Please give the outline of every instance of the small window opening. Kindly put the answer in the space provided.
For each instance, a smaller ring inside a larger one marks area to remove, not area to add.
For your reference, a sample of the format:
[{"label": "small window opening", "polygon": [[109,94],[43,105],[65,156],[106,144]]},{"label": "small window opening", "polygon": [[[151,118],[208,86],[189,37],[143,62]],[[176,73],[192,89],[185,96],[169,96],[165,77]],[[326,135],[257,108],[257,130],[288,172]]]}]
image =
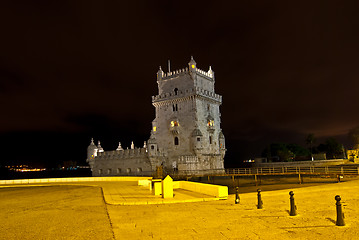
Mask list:
[{"label": "small window opening", "polygon": [[174,113],[176,111],[178,111],[178,104],[175,104],[172,106],[173,108]]},{"label": "small window opening", "polygon": [[99,174],[102,174],[102,169],[100,169],[98,170]]},{"label": "small window opening", "polygon": [[117,168],[117,173],[121,173],[121,168]]},{"label": "small window opening", "polygon": [[212,136],[210,136],[209,139],[209,143],[212,144]]},{"label": "small window opening", "polygon": [[111,174],[112,170],[113,169],[108,169],[107,172],[107,174]]},{"label": "small window opening", "polygon": [[142,172],[142,168],[137,168],[137,172]]},{"label": "small window opening", "polygon": [[175,137],[174,139],[174,143],[175,145],[179,145],[179,141],[178,137]]},{"label": "small window opening", "polygon": [[151,147],[152,150],[155,148],[152,144]]},{"label": "small window opening", "polygon": [[176,88],[174,90],[176,96],[178,93],[178,89]]},{"label": "small window opening", "polygon": [[199,142],[200,141],[200,137],[197,137],[197,141]]},{"label": "small window opening", "polygon": [[131,168],[127,168],[126,172],[129,173],[131,173]]}]

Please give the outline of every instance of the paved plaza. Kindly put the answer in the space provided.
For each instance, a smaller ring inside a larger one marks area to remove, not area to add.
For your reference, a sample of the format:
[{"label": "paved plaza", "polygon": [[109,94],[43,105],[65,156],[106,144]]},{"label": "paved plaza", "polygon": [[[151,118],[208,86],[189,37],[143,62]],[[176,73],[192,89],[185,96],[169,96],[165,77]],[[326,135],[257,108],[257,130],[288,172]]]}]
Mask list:
[{"label": "paved plaza", "polygon": [[[0,239],[287,239],[357,239],[357,234],[359,230],[359,180],[307,187],[279,190],[262,192],[263,209],[257,209],[257,193],[240,194],[240,204],[234,204],[235,195],[230,195],[227,200],[215,200],[213,197],[183,190],[176,190],[174,199],[179,203],[163,203],[161,198],[152,195],[147,188],[138,185],[134,182],[93,182],[71,183],[54,183],[34,185],[4,186],[0,189]],[[334,197],[341,194],[346,226],[340,227],[335,225],[336,215],[336,209]],[[298,215],[293,217],[289,216],[289,190],[294,191]]]}]

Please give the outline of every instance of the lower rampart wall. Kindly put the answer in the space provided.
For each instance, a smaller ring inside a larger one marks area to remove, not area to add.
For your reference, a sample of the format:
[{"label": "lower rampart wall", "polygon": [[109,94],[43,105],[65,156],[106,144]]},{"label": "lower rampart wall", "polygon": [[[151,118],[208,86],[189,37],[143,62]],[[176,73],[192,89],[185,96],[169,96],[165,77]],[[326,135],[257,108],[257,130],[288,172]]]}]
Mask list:
[{"label": "lower rampart wall", "polygon": [[140,155],[134,156],[130,158],[123,158],[119,159],[113,158],[107,158],[103,157],[99,158],[95,158],[94,166],[92,170],[92,176],[122,176],[126,175],[131,176],[148,176],[152,175],[152,170],[150,162],[148,156],[143,154],[144,155]]}]

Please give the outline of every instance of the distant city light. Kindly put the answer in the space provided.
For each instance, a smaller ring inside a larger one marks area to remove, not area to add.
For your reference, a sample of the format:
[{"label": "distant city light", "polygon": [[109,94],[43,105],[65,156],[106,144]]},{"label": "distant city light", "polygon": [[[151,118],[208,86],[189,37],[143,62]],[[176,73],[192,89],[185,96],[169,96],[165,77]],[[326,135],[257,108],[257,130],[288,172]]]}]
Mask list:
[{"label": "distant city light", "polygon": [[19,172],[35,172],[44,171],[47,169],[45,168],[34,168],[30,167],[27,165],[19,165],[15,166],[4,166],[7,168],[12,171]]}]

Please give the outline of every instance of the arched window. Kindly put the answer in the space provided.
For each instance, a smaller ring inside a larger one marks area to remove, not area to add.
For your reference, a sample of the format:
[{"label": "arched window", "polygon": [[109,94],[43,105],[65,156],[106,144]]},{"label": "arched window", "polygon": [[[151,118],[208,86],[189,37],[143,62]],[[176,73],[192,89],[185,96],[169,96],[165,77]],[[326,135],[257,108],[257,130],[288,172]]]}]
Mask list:
[{"label": "arched window", "polygon": [[176,96],[178,93],[178,88],[176,88],[174,90]]},{"label": "arched window", "polygon": [[178,137],[175,137],[174,140],[174,145],[179,145],[179,141]]},{"label": "arched window", "polygon": [[214,120],[208,119],[207,124],[208,127],[213,127],[214,125]]}]

